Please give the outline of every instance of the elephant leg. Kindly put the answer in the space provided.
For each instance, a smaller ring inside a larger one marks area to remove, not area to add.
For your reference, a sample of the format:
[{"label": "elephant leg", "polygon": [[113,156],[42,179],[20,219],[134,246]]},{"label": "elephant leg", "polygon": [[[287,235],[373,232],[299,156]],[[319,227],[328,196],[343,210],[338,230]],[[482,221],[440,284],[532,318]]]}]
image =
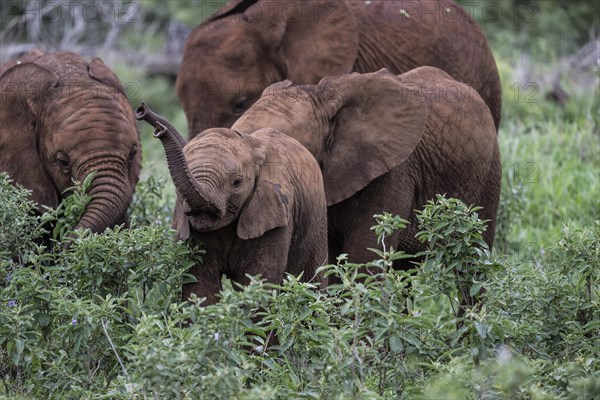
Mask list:
[{"label": "elephant leg", "polygon": [[336,229],[335,223],[332,223],[337,213],[336,214],[337,207],[333,206],[328,209],[328,262],[335,265],[337,256],[343,253],[342,249],[343,245],[343,241],[344,235]]},{"label": "elephant leg", "polygon": [[250,276],[260,276],[260,278],[270,283],[279,284],[283,281],[285,272],[283,268],[285,264],[281,264],[276,261],[281,258],[277,257],[276,259],[263,260],[255,263],[243,265],[240,266],[239,270],[230,275],[229,276],[236,282],[246,287],[250,282]]},{"label": "elephant leg", "polygon": [[479,212],[481,219],[490,221],[486,230],[483,235],[483,238],[490,248],[491,249],[494,242],[495,232],[495,227],[497,211],[501,189],[501,178],[502,170],[497,147],[494,152],[493,160],[484,183],[483,190],[478,200],[477,204],[484,208]]},{"label": "elephant leg", "polygon": [[211,259],[209,250],[207,250],[203,262],[191,268],[188,272],[194,276],[197,280],[197,282],[183,284],[182,295],[183,300],[188,300],[191,295],[194,294],[200,298],[206,298],[202,305],[207,306],[218,302],[218,295],[221,290],[221,280],[222,274],[215,261]]},{"label": "elephant leg", "polygon": [[[413,211],[415,202],[415,186],[408,171],[408,166],[402,165],[395,168],[385,175],[376,179],[364,189],[351,198],[329,208],[330,226],[330,237],[335,239],[329,248],[335,252],[330,254],[330,260],[342,252],[348,254],[349,261],[357,263],[366,263],[378,257],[368,248],[381,248],[376,236],[370,227],[375,225],[374,215],[386,212],[399,216],[410,221],[410,225],[404,230],[395,231],[391,236],[384,239],[387,249],[393,247],[411,253],[418,249],[418,241],[413,237],[417,230]],[[396,262],[393,267],[397,268],[412,265],[407,260],[403,264]]]},{"label": "elephant leg", "polygon": [[269,231],[259,238],[239,242],[242,243],[232,251],[236,256],[228,262],[233,269],[228,271],[227,274],[233,280],[243,285],[248,285],[250,282],[249,276],[255,276],[260,275],[261,279],[271,283],[280,284],[283,280],[285,272],[297,275],[301,273],[303,269],[297,268],[291,268],[286,271],[290,245],[290,240],[287,227],[281,227]]},{"label": "elephant leg", "polygon": [[[397,241],[390,243],[397,243],[395,248],[404,251],[405,253],[414,255],[424,250],[424,245],[416,239],[416,235],[419,231],[418,222],[414,210],[423,208],[413,204],[413,208],[409,210],[409,215],[406,219],[409,221],[409,225],[405,229],[398,231]],[[394,268],[400,270],[406,271],[414,268],[415,266],[414,262],[418,261],[422,261],[423,257],[413,257],[411,258],[394,261]]]},{"label": "elephant leg", "polygon": [[124,212],[116,221],[115,225],[124,225],[124,227],[128,229],[130,227],[130,223],[129,218],[127,214],[127,212]]},{"label": "elephant leg", "polygon": [[[482,189],[477,198],[473,203],[483,208],[478,212],[480,220],[489,220],[487,228],[483,234],[483,238],[491,250],[493,245],[495,234],[495,226],[497,209],[501,190],[501,176],[502,172],[498,149],[496,146],[489,170],[482,180],[483,184]],[[472,296],[467,292],[463,294],[457,316],[463,318],[466,308],[477,307],[481,307],[481,299],[485,292],[485,285],[476,296]],[[458,326],[462,326],[462,321]]]},{"label": "elephant leg", "polygon": [[[327,254],[327,250],[324,246],[327,240],[324,226],[321,231],[322,235],[311,237],[311,232],[307,235],[300,248],[296,248],[288,258],[288,263],[292,263],[297,264],[292,268],[295,270],[300,270],[303,272],[302,281],[305,282],[319,283],[321,289],[327,288],[328,278],[321,272],[317,272],[317,269],[328,262]],[[315,231],[319,229],[317,227]]]},{"label": "elephant leg", "polygon": [[[286,272],[297,275],[302,271],[295,269],[285,271],[289,261],[293,264],[294,260],[289,260],[290,238],[287,227],[281,227],[269,231],[259,238],[244,241],[233,249],[235,256],[229,263],[235,270],[230,271],[226,274],[237,283],[243,286],[250,285],[250,276],[258,276],[267,282],[275,284],[282,284]],[[269,332],[262,351],[266,351],[270,347],[278,344],[277,338],[274,331]],[[259,323],[263,317],[255,315],[251,318],[254,323]],[[256,347],[252,346],[246,349],[249,351],[257,351]],[[252,341],[252,337],[248,337],[248,343]]]}]

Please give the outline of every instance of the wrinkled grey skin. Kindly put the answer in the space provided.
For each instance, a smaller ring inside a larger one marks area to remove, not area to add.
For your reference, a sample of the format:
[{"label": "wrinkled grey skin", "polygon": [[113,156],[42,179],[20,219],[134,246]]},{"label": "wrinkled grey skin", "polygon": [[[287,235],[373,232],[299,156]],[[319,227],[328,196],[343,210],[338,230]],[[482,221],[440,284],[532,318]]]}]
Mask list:
[{"label": "wrinkled grey skin", "polygon": [[192,294],[206,298],[204,305],[216,303],[221,287],[221,280],[224,275],[241,284],[249,284],[249,276],[260,275],[269,282],[281,284],[285,274],[302,275],[303,281],[318,281],[324,286],[327,280],[315,270],[326,260],[327,248],[326,201],[319,167],[312,155],[297,141],[271,129],[263,129],[243,135],[231,129],[217,128],[208,130],[188,143],[175,132],[171,132],[172,126],[142,105],[137,110],[137,119],[144,119],[156,127],[155,136],[160,138],[164,146],[171,175],[178,193],[173,224],[179,239],[202,244],[206,251],[202,264],[193,267],[190,272],[197,278],[197,282],[183,286],[183,296],[187,299]]},{"label": "wrinkled grey skin", "polygon": [[188,122],[190,138],[211,127],[229,127],[259,98],[262,91],[271,84],[286,79],[298,84],[316,84],[324,77],[356,72],[374,72],[384,67],[398,75],[420,66],[434,66],[446,71],[450,76],[475,88],[491,110],[496,127],[499,123],[501,111],[501,92],[499,76],[494,58],[484,34],[472,17],[452,0],[374,0],[368,1],[332,0],[232,0],[212,17],[194,29],[186,41],[176,84],[177,95],[185,111]]},{"label": "wrinkled grey skin", "polygon": [[[334,262],[337,255],[347,252],[350,261],[363,263],[371,260],[374,256],[367,248],[378,248],[375,236],[368,228],[374,224],[373,215],[386,211],[411,221],[409,227],[396,233],[386,240],[389,245],[412,254],[425,249],[414,237],[418,230],[415,212],[438,193],[484,207],[479,214],[481,218],[491,220],[483,237],[490,246],[493,242],[496,214],[500,190],[501,168],[495,126],[488,107],[473,89],[452,79],[447,73],[432,67],[422,67],[398,76],[383,70],[375,73],[346,75],[324,79],[317,85],[292,85],[289,81],[276,84],[266,89],[262,96],[231,128],[243,132],[252,132],[263,127],[270,127],[297,139],[313,154],[321,166],[328,205],[329,262]],[[410,267],[397,263],[397,267]]]},{"label": "wrinkled grey skin", "polygon": [[17,60],[0,66],[0,85],[2,92],[0,103],[0,171],[6,171],[16,183],[32,191],[31,199],[37,203],[40,211],[44,211],[43,206],[56,208],[63,197],[63,191],[73,185],[73,181],[82,181],[89,173],[94,173],[94,180],[88,191],[92,198],[76,228],[88,228],[98,233],[108,227],[127,222],[126,212],[139,177],[141,165],[141,151],[139,133],[132,109],[117,77],[97,57],[89,63],[75,53],[44,53],[38,50],[33,50]]}]

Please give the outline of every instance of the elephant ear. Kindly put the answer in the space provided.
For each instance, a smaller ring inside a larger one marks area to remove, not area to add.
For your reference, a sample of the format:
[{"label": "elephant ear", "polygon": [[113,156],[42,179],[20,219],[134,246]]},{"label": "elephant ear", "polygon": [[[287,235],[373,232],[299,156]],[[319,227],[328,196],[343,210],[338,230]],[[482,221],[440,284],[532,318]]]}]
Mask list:
[{"label": "elephant ear", "polygon": [[275,15],[280,15],[286,18],[285,30],[279,46],[279,52],[287,71],[287,75],[292,81],[306,83],[317,83],[321,77],[345,74],[351,72],[358,53],[358,28],[356,19],[343,0],[314,0],[297,2],[276,2],[280,8]]},{"label": "elephant ear", "polygon": [[43,104],[49,98],[59,82],[59,77],[54,73],[32,62],[19,62],[4,70],[0,76],[0,171],[5,171],[10,175],[14,182],[32,191],[31,200],[37,203],[39,212],[44,212],[43,205],[54,208],[58,206],[60,195],[57,191],[52,178],[45,168],[38,149],[41,145],[40,140],[41,123],[40,118]]},{"label": "elephant ear", "polygon": [[327,104],[333,104],[332,133],[328,140],[322,168],[328,206],[338,203],[350,197],[374,180],[407,160],[413,152],[423,137],[428,116],[428,106],[424,98],[415,87],[409,84],[384,69],[374,73],[350,75],[323,79],[318,86],[318,91]]},{"label": "elephant ear", "polygon": [[226,17],[233,14],[241,14],[245,11],[250,7],[257,3],[260,0],[231,0],[208,19],[208,21],[215,21]]},{"label": "elephant ear", "polygon": [[97,58],[92,59],[88,67],[88,72],[89,76],[98,81],[115,88],[124,93],[124,90],[119,80],[115,74],[106,66],[100,58],[96,57]]},{"label": "elephant ear", "polygon": [[[242,209],[238,220],[237,229],[237,236],[244,240],[256,238],[275,228],[287,226],[291,217],[291,213],[293,198],[293,188],[286,167],[286,163],[275,146],[268,146],[265,151],[264,141],[253,138],[251,146],[257,150],[260,168],[253,193]],[[257,145],[259,141],[264,143]],[[257,132],[267,131],[265,129]]]},{"label": "elephant ear", "polygon": [[354,65],[358,52],[358,27],[356,19],[343,0],[312,0],[290,1],[252,0],[232,0],[208,21],[214,22],[232,15],[242,15],[244,21],[256,28],[265,41],[278,55],[281,66],[291,80],[303,83],[317,83],[321,77],[349,73]]},{"label": "elephant ear", "polygon": [[174,215],[172,223],[172,228],[177,231],[177,239],[182,240],[187,240],[190,236],[189,220],[184,211],[184,207],[182,201],[178,195],[176,202],[174,211]]}]

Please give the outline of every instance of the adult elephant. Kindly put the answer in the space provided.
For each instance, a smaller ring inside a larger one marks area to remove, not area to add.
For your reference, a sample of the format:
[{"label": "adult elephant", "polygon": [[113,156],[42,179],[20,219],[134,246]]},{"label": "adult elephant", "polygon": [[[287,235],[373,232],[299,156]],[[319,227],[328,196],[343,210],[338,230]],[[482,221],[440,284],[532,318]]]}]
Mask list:
[{"label": "adult elephant", "polygon": [[330,0],[233,0],[203,24],[195,28],[185,43],[182,63],[178,74],[176,87],[178,96],[187,116],[190,138],[210,127],[228,127],[259,98],[263,89],[274,82],[289,79],[296,83],[316,83],[323,77],[353,72],[374,72],[385,66],[392,73],[399,74],[420,66],[435,66],[449,73],[454,79],[469,84],[479,93],[491,110],[496,128],[500,122],[501,100],[500,82],[494,59],[484,34],[475,21],[452,0],[392,0],[370,1]]},{"label": "adult elephant", "polygon": [[434,67],[420,67],[398,76],[383,70],[374,73],[345,75],[325,78],[317,85],[293,85],[288,81],[277,83],[266,89],[262,96],[231,128],[247,134],[269,126],[301,142],[316,158],[322,171],[327,202],[329,261],[334,262],[337,255],[347,253],[351,262],[369,262],[374,256],[367,248],[377,248],[376,237],[369,228],[374,224],[373,215],[386,211],[408,220],[411,224],[388,239],[393,247],[414,254],[425,248],[415,237],[418,227],[415,210],[422,209],[426,202],[441,194],[460,199],[466,203],[482,206],[479,216],[490,222],[482,238],[491,246],[493,242],[496,214],[500,192],[501,168],[497,136],[490,111],[479,95],[470,87],[454,80],[446,73]]},{"label": "adult elephant", "polygon": [[133,111],[117,77],[98,57],[88,62],[79,55],[67,52],[49,53],[33,50],[21,58],[0,66],[1,101],[0,106],[0,171],[8,172],[14,181],[31,191],[31,199],[37,204],[41,213],[44,206],[56,208],[63,197],[63,192],[76,181],[82,181],[89,173],[94,173],[94,179],[88,191],[92,198],[76,228],[88,228],[95,232],[128,221],[126,212],[139,176],[141,164],[141,151],[139,133]]}]

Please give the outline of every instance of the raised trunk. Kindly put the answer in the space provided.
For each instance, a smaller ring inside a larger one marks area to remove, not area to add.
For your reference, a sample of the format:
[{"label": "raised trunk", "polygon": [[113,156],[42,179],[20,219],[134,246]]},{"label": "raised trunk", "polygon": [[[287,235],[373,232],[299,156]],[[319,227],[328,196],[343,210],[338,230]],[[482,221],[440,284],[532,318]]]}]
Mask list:
[{"label": "raised trunk", "polygon": [[140,120],[144,120],[155,128],[154,136],[160,139],[163,145],[167,159],[169,170],[176,188],[188,204],[192,210],[200,210],[212,212],[218,215],[222,215],[224,211],[222,211],[209,199],[201,194],[198,183],[192,176],[183,153],[183,148],[186,144],[186,142],[176,129],[164,118],[155,113],[143,102],[136,109],[136,119]]},{"label": "raised trunk", "polygon": [[224,211],[218,208],[213,201],[203,195],[204,191],[199,188],[199,184],[191,174],[181,146],[175,135],[165,126],[161,122],[157,122],[156,129],[153,135],[160,139],[166,154],[169,170],[175,186],[179,193],[181,194],[192,210],[200,211],[199,210],[212,212],[221,217]]},{"label": "raised trunk", "polygon": [[154,127],[154,128],[158,128],[157,123],[160,122],[168,130],[169,130],[178,142],[181,148],[182,148],[187,144],[186,140],[182,137],[172,124],[166,119],[155,113],[143,102],[135,109],[135,116],[137,120],[144,120]]}]

